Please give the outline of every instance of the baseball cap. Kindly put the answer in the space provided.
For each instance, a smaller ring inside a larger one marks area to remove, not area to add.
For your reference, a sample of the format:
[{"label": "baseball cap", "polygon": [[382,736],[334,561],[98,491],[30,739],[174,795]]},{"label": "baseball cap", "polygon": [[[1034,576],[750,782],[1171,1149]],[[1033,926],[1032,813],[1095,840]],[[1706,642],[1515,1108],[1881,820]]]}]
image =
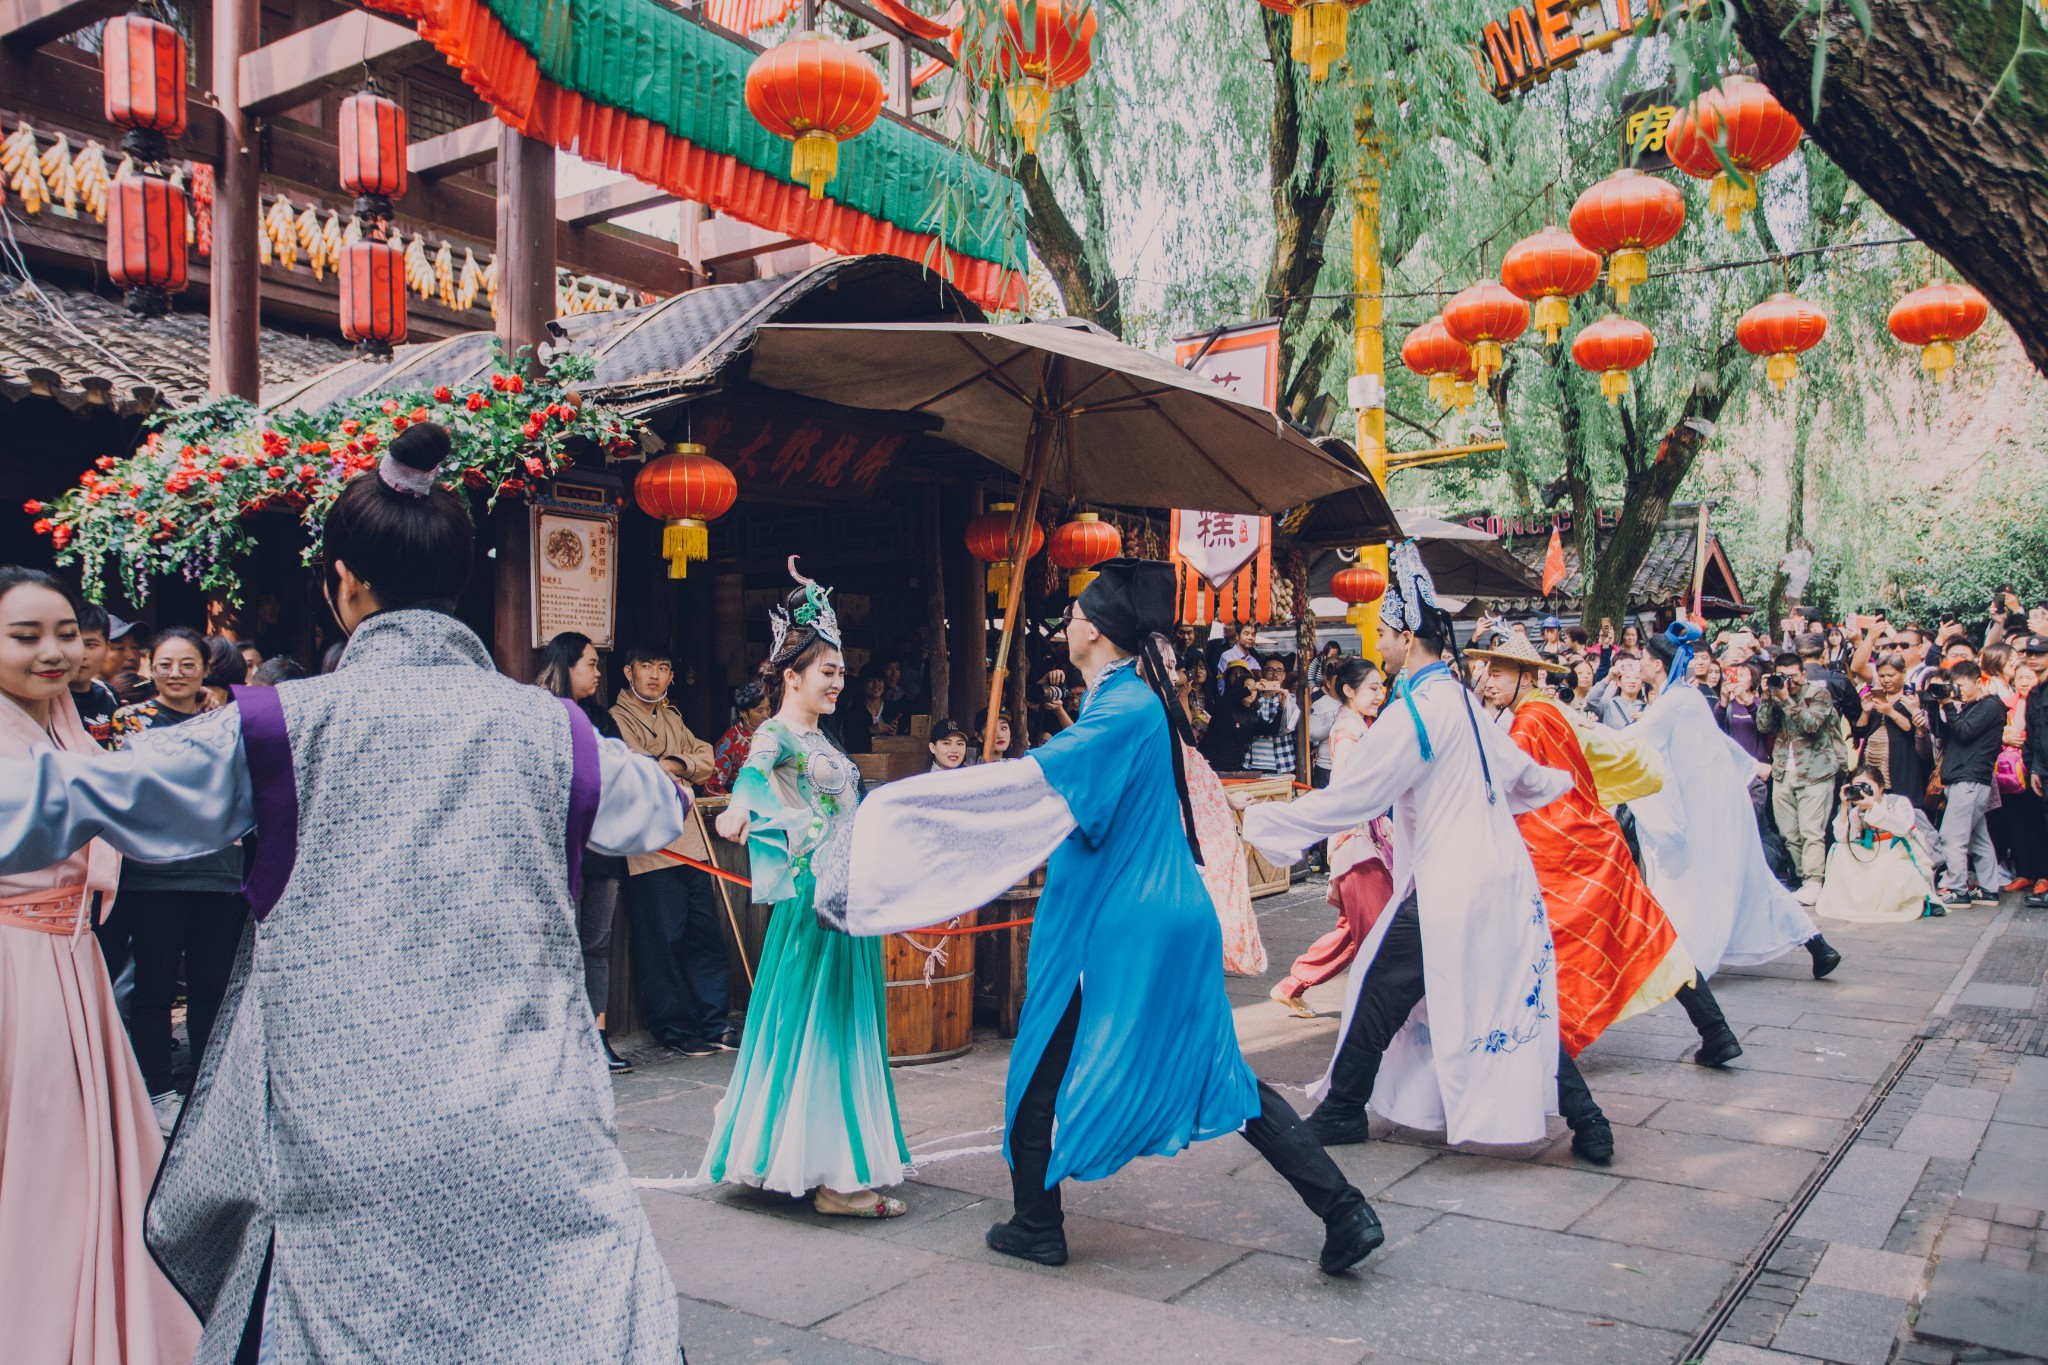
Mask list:
[{"label": "baseball cap", "polygon": [[1557,615],[1549,615],[1542,618],[1540,625],[1540,629],[1557,629],[1562,628],[1563,623]]},{"label": "baseball cap", "polygon": [[140,628],[140,623],[125,620],[109,612],[107,637],[110,642],[121,638]]}]

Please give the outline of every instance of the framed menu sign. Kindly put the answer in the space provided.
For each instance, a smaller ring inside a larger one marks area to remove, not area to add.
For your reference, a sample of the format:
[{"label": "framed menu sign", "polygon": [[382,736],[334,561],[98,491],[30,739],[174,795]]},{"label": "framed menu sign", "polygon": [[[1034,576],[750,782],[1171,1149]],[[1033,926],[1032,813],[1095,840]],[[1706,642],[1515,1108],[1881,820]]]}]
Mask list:
[{"label": "framed menu sign", "polygon": [[563,630],[586,634],[599,650],[609,650],[614,646],[617,574],[617,516],[606,499],[589,506],[564,499],[533,505],[531,538],[533,646],[537,648]]}]

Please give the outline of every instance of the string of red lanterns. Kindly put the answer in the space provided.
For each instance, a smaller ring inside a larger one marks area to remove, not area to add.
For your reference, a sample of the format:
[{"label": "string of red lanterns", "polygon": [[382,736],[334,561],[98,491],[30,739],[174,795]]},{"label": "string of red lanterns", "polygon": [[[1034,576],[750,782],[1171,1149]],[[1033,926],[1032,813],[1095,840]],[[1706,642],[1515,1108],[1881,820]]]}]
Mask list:
[{"label": "string of red lanterns", "polygon": [[392,199],[404,196],[407,183],[407,119],[402,107],[379,92],[374,83],[341,101],[338,131],[338,179],[342,188],[357,196],[353,210],[365,235],[344,247],[338,263],[341,332],[357,344],[357,355],[364,360],[385,360],[409,334],[408,302],[402,249],[390,237],[395,215]]},{"label": "string of red lanterns", "polygon": [[168,139],[181,136],[187,126],[186,43],[176,29],[138,12],[109,19],[102,32],[103,109],[108,122],[126,130],[121,147],[135,167],[110,186],[107,209],[108,278],[125,289],[125,306],[140,315],[168,313],[170,294],[182,291],[187,283],[187,197],[183,187],[172,182],[167,169]]}]

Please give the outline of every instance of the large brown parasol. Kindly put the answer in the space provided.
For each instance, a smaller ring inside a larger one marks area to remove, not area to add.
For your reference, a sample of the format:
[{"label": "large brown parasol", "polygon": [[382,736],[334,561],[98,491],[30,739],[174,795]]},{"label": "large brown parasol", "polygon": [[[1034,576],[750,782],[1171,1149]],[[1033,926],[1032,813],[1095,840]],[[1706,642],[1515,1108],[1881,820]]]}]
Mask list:
[{"label": "large brown parasol", "polygon": [[[940,417],[942,437],[1019,474],[1026,487],[1010,528],[1012,567],[991,691],[1000,696],[1022,596],[1025,535],[1048,485],[1067,500],[1135,508],[1184,508],[1273,515],[1311,500],[1371,484],[1359,470],[1333,457],[1272,412],[1242,400],[1216,383],[1082,324],[897,324],[770,324],[757,329],[750,373],[752,383],[849,407],[914,412]],[[991,707],[984,752],[991,750],[998,708]]]}]

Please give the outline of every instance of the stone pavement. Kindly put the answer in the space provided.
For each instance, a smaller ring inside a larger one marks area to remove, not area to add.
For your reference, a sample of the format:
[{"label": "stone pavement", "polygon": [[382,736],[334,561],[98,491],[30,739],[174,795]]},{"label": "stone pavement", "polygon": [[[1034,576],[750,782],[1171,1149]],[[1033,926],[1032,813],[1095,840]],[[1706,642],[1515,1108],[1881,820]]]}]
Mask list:
[{"label": "stone pavement", "polygon": [[[1450,1150],[1429,1135],[1377,1126],[1379,1140],[1332,1154],[1380,1210],[1389,1240],[1355,1275],[1327,1279],[1313,1267],[1322,1228],[1240,1138],[1224,1138],[1066,1191],[1071,1264],[1053,1271],[988,1253],[981,1234],[1010,1211],[999,1129],[1008,1045],[985,1033],[966,1058],[894,1073],[904,1128],[920,1169],[901,1191],[912,1212],[886,1224],[821,1218],[796,1200],[692,1184],[732,1059],[684,1060],[644,1046],[617,1088],[620,1140],[682,1298],[685,1339],[693,1365],[781,1362],[934,1362],[1468,1361],[1649,1362],[1976,1362],[2048,1354],[2047,1236],[2039,1209],[2048,1199],[2048,1060],[2038,1056],[2048,1024],[2048,915],[2007,905],[1891,927],[1827,927],[1848,960],[1832,980],[1813,982],[1805,954],[1716,977],[1715,988],[1747,1052],[1725,1072],[1691,1064],[1696,1038],[1675,1003],[1611,1029],[1580,1061],[1616,1128],[1617,1160],[1605,1170],[1574,1160],[1561,1125],[1530,1147]],[[1333,1046],[1342,980],[1309,994],[1325,1018],[1298,1021],[1264,998],[1292,958],[1334,921],[1319,880],[1257,904],[1273,967],[1263,980],[1230,980],[1241,1040],[1256,1071],[1301,1103]]]}]

